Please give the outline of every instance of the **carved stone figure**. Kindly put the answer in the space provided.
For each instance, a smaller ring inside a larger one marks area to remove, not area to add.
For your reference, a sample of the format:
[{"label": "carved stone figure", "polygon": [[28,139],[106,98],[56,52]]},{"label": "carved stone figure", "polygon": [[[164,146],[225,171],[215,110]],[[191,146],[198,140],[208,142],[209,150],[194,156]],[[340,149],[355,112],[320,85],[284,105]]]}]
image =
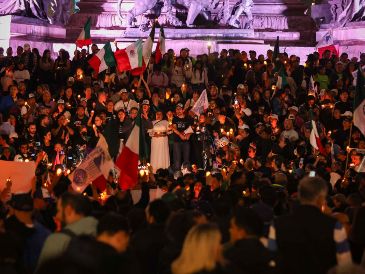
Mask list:
[{"label": "carved stone figure", "polygon": [[13,0],[5,1],[1,2],[0,0],[0,15],[16,15],[28,17],[34,17],[43,20],[47,21],[52,24],[66,25],[71,15],[73,1],[69,0]]},{"label": "carved stone figure", "polygon": [[248,29],[252,27],[253,16],[252,13],[253,4],[254,4],[252,0],[239,0],[235,5],[233,8],[231,16],[228,21],[228,24],[234,27],[239,28],[240,26],[240,21],[238,20],[241,15],[244,14],[245,18],[244,29]]},{"label": "carved stone figure", "polygon": [[340,26],[345,26],[348,22],[363,21],[365,20],[365,0],[333,0],[329,2],[331,5],[331,11],[333,18],[332,23],[336,23]]},{"label": "carved stone figure", "polygon": [[210,16],[211,13],[218,10],[218,16],[214,19],[224,24],[228,24],[235,27],[240,27],[240,23],[238,20],[240,16],[245,15],[246,19],[244,26],[244,28],[249,28],[252,24],[253,19],[251,10],[253,6],[253,0],[239,0],[233,8],[232,12],[229,14],[229,1],[227,0],[222,4],[220,0],[162,0],[143,0],[135,1],[134,7],[128,11],[126,17],[124,16],[124,12],[122,8],[123,0],[118,0],[118,14],[121,21],[126,23],[126,25],[130,27],[134,25],[135,20],[137,16],[144,14],[149,11],[151,14],[147,15],[147,17],[155,16],[153,17],[156,18],[160,15],[162,7],[166,14],[167,22],[174,26],[182,26],[183,24],[176,16],[174,10],[182,10],[187,11],[187,18],[185,23],[187,27],[192,27],[195,20],[199,14],[208,20],[213,20]]}]

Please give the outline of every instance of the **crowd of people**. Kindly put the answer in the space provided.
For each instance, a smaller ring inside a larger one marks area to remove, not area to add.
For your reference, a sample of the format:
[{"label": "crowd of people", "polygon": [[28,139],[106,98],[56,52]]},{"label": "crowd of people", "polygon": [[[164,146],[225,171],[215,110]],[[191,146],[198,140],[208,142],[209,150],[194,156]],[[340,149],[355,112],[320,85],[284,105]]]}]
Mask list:
[{"label": "crowd of people", "polygon": [[[187,47],[176,53],[170,48],[157,63],[153,54],[144,73],[136,76],[131,72],[122,72],[114,67],[96,75],[87,62],[99,51],[97,44],[91,45],[91,52],[85,49],[75,50],[73,58],[62,48],[54,61],[50,50],[44,50],[42,57],[37,49],[27,44],[17,47],[15,55],[12,48],[0,49],[0,161],[36,162],[35,180],[30,193],[12,193],[13,182],[9,179],[0,190],[0,273],[131,273],[135,274],[256,273],[304,273],[365,273],[365,179],[363,159],[365,137],[353,123],[353,101],[356,89],[357,71],[365,66],[365,53],[351,59],[345,52],[337,56],[326,50],[321,57],[316,51],[303,61],[297,56],[268,50],[266,55],[230,49],[191,57]],[[105,136],[111,158],[116,160],[126,143],[138,117],[141,122],[139,180],[134,189],[121,189],[115,172],[111,170],[105,187],[92,183],[81,193],[75,193],[68,175],[97,145],[101,135]],[[207,94],[209,106],[198,113],[192,110],[203,92]],[[318,132],[318,145],[310,141],[314,123]],[[152,198],[151,190],[159,190],[163,195],[157,199]],[[139,190],[137,202],[132,198],[133,190]]]}]

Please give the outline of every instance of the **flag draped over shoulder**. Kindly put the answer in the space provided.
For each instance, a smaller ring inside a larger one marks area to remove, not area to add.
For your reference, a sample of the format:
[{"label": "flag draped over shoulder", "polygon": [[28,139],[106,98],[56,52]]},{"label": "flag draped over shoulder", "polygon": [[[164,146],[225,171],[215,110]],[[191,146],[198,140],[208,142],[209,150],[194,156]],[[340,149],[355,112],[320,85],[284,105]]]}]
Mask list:
[{"label": "flag draped over shoulder", "polygon": [[159,38],[156,48],[155,53],[155,62],[158,63],[162,60],[162,58],[166,51],[165,40],[165,36],[163,27],[161,25],[160,29]]},{"label": "flag draped over shoulder", "polygon": [[[150,33],[150,34],[144,42],[140,39],[136,42],[126,48],[127,49],[118,50],[114,53],[117,64],[119,71],[131,71],[131,74],[135,76],[143,73],[147,67],[152,53],[152,49],[154,40],[155,31],[155,27],[154,25]],[[139,54],[134,54],[137,52]]]},{"label": "flag draped over shoulder", "polygon": [[115,58],[114,60],[114,55],[111,48],[110,42],[109,42],[104,45],[104,46],[99,52],[92,57],[88,62],[93,69],[96,73],[100,73],[107,69],[108,67],[112,67],[116,65]]},{"label": "flag draped over shoulder", "polygon": [[356,91],[354,101],[354,109],[353,120],[354,124],[362,133],[365,137],[365,81],[364,72],[362,68],[359,68],[357,73],[356,84]]},{"label": "flag draped over shoulder", "polygon": [[87,46],[92,44],[91,35],[90,36],[91,24],[91,17],[89,17],[82,30],[79,36],[76,41],[76,46],[82,48],[83,46]]},{"label": "flag draped over shoulder", "polygon": [[322,54],[327,50],[331,51],[331,53],[336,55],[337,57],[339,53],[338,53],[337,49],[334,44],[332,33],[330,31],[326,33],[318,43],[316,47],[321,58],[322,56]]},{"label": "flag draped over shoulder", "polygon": [[194,105],[191,110],[195,115],[199,115],[205,111],[209,106],[209,102],[207,97],[207,93],[206,90],[204,90]]}]

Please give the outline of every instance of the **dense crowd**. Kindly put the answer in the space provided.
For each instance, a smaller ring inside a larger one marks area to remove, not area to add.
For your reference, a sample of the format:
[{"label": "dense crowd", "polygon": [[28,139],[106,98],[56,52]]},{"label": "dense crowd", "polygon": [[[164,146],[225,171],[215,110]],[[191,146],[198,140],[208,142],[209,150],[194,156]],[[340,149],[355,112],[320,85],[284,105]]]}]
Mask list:
[{"label": "dense crowd", "polygon": [[[315,52],[302,61],[298,56],[268,50],[266,56],[233,49],[190,57],[188,47],[177,53],[169,49],[157,63],[153,54],[144,74],[135,76],[130,72],[121,72],[114,67],[96,75],[87,62],[100,49],[94,44],[90,50],[75,50],[73,58],[62,48],[54,61],[48,49],[41,56],[38,50],[27,45],[17,47],[15,55],[12,48],[0,49],[1,96],[0,101],[0,161],[36,162],[35,180],[30,193],[12,193],[12,182],[9,178],[0,194],[0,273],[134,273],[138,274],[253,273],[364,273],[365,223],[365,177],[362,159],[365,148],[365,139],[360,130],[353,125],[353,103],[356,87],[357,69],[365,66],[365,53],[351,59],[346,53],[336,56],[327,51],[321,56]],[[105,186],[90,184],[81,195],[73,191],[68,175],[96,146],[102,134],[108,143],[110,155],[115,161],[126,143],[138,117],[141,121],[139,180],[133,190],[121,190],[115,171],[111,170]],[[209,107],[199,113],[191,111],[202,93],[207,92]],[[309,139],[315,123],[320,143],[315,148]],[[161,197],[154,199],[151,191],[159,191]],[[137,190],[138,200],[131,198]]]}]

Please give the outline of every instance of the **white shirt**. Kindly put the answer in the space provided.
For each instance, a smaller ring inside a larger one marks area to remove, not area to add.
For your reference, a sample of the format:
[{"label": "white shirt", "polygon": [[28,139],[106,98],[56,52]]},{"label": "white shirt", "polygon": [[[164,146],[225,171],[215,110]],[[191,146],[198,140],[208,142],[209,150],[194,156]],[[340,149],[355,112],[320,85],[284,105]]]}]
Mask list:
[{"label": "white shirt", "polygon": [[19,70],[14,71],[13,77],[15,81],[19,84],[22,81],[26,80],[30,80],[30,74],[28,70],[25,69],[21,71]]},{"label": "white shirt", "polygon": [[120,100],[115,104],[114,109],[115,111],[119,111],[120,109],[124,109],[125,111],[130,112],[131,108],[135,107],[135,108],[139,109],[139,104],[135,101],[131,99],[126,102],[125,102],[122,100]]}]

